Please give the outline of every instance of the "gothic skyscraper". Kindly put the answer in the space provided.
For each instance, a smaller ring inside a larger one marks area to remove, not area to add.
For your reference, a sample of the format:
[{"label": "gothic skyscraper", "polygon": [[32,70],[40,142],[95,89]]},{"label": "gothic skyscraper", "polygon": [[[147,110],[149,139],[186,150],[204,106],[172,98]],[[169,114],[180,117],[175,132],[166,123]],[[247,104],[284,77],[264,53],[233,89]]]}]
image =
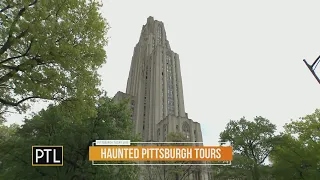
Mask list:
[{"label": "gothic skyscraper", "polygon": [[139,41],[135,46],[128,79],[126,93],[118,92],[114,99],[130,96],[132,100],[132,104],[133,112],[132,117],[135,125],[134,130],[136,134],[141,134],[144,141],[167,141],[167,135],[171,132],[182,132],[190,142],[202,142],[202,136],[200,124],[188,118],[188,115],[185,111],[182,81],[179,55],[172,50],[166,35],[164,24],[160,21],[154,20],[153,17],[149,17],[146,24],[143,26]]},{"label": "gothic skyscraper", "polygon": [[[140,134],[144,142],[166,142],[168,134],[172,132],[177,133],[182,133],[187,138],[188,142],[197,142],[198,146],[203,141],[200,124],[188,118],[188,115],[185,111],[180,63],[179,55],[172,50],[168,41],[163,23],[154,19],[153,17],[149,17],[146,24],[143,25],[139,41],[135,46],[125,93],[119,91],[114,98],[116,102],[122,99],[129,98],[131,101],[130,107],[132,108],[132,117],[134,124],[134,134]],[[197,180],[208,180],[207,172],[202,170],[189,175],[188,179]]]}]

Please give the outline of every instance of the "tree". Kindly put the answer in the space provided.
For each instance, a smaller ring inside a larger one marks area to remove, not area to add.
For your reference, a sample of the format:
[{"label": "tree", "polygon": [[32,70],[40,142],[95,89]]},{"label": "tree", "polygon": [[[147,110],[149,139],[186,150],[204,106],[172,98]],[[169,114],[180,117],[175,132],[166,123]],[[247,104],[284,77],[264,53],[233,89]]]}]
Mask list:
[{"label": "tree", "polygon": [[96,86],[99,84],[97,70],[105,61],[106,54],[104,48],[107,42],[106,34],[108,27],[106,22],[98,11],[101,4],[93,0],[66,0],[62,1],[56,0],[47,1],[33,0],[4,0],[0,2],[0,114],[8,110],[8,108],[13,107],[20,112],[25,110],[28,107],[27,100],[44,99],[62,101],[71,98],[85,99],[88,106],[94,107],[91,101],[98,93]]},{"label": "tree", "polygon": [[309,159],[307,149],[300,141],[288,135],[283,134],[282,139],[282,143],[276,146],[275,151],[271,153],[270,158],[271,161],[273,165],[273,172],[272,172],[276,178],[282,180],[289,179],[313,179],[315,178],[310,178],[308,170]]},{"label": "tree", "polygon": [[285,125],[285,133],[282,134],[282,143],[277,145],[274,152],[271,153],[271,159],[273,163],[275,176],[279,179],[317,179],[320,175],[320,136],[319,130],[320,128],[320,110],[317,109],[313,114],[304,117],[297,121],[293,121],[290,123]]},{"label": "tree", "polygon": [[[218,166],[214,166],[212,167],[213,175],[214,179],[217,180],[236,180],[234,179],[241,180],[251,180],[253,179],[252,172],[253,163],[252,159],[238,153],[234,153],[233,155],[233,159],[231,165]],[[257,168],[259,168],[260,178],[262,180],[273,180],[274,178],[272,175],[272,171],[270,166],[262,165],[261,165]]]},{"label": "tree", "polygon": [[[0,159],[3,163],[3,167],[8,167],[5,169],[0,169],[0,179],[59,179],[70,180],[75,179],[79,180],[90,179],[137,179],[138,171],[137,166],[93,166],[88,159],[88,149],[92,142],[97,139],[129,139],[133,140],[131,119],[130,114],[126,103],[115,104],[108,98],[105,97],[100,99],[97,105],[97,116],[89,118],[85,116],[76,116],[77,112],[68,107],[70,102],[66,101],[57,106],[50,105],[47,110],[43,110],[32,118],[25,120],[25,124],[20,128],[4,143],[0,145]],[[53,167],[39,168],[31,166],[31,145],[64,145],[64,167]]]},{"label": "tree", "polygon": [[248,180],[252,179],[251,170],[252,164],[252,160],[246,157],[236,153],[236,154],[233,155],[233,159],[231,165],[217,166],[212,166],[213,174],[214,179],[218,180],[233,179],[238,178],[236,179],[243,180]]},{"label": "tree", "polygon": [[[8,140],[14,135],[19,127],[20,126],[16,124],[12,124],[9,126],[5,126],[1,121],[0,123],[0,147],[3,147]],[[5,170],[9,167],[5,167],[4,165],[3,158],[4,157],[0,156],[0,172],[6,171]],[[1,178],[1,174],[0,176]]]},{"label": "tree", "polygon": [[242,155],[239,157],[244,157],[246,162],[250,164],[250,167],[245,167],[250,169],[253,180],[259,180],[261,176],[260,169],[266,159],[273,150],[274,146],[277,141],[277,137],[275,135],[276,126],[269,121],[269,120],[259,116],[254,118],[254,121],[248,121],[244,118],[242,118],[238,121],[231,120],[227,125],[224,131],[220,134],[220,138],[222,142],[230,142],[233,147],[235,153]]}]

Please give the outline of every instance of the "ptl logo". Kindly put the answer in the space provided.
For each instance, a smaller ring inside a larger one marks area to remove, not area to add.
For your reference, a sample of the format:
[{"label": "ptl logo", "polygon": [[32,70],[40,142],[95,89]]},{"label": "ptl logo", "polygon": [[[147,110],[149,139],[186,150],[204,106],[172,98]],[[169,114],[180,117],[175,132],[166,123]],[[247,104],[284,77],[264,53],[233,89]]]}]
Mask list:
[{"label": "ptl logo", "polygon": [[32,146],[32,166],[63,166],[63,146]]}]

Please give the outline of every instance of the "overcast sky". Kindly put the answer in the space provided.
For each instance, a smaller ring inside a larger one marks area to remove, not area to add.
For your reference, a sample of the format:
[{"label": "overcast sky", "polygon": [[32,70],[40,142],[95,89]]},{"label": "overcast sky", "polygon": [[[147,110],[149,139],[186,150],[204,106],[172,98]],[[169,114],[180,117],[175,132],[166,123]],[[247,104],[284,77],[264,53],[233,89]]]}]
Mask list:
[{"label": "overcast sky", "polygon": [[[283,125],[293,119],[312,113],[316,108],[320,108],[320,86],[302,61],[305,57],[310,64],[320,55],[320,45],[319,2],[315,1],[282,0],[256,1],[241,0],[217,1],[210,0],[206,1],[166,0],[159,1],[151,0],[104,0],[103,14],[107,19],[111,27],[108,35],[110,39],[109,44],[106,48],[108,56],[106,64],[100,71],[103,81],[102,85],[111,97],[118,91],[125,91],[133,50],[139,39],[141,28],[146,23],[148,16],[152,16],[156,19],[164,23],[167,36],[173,51],[179,54],[181,66],[184,95],[186,111],[191,119],[201,124],[205,145],[217,145],[219,134],[223,130],[230,119],[238,119],[244,116],[250,121],[256,116],[262,116],[267,118],[281,130]],[[21,122],[23,116],[12,116],[8,122]]]}]

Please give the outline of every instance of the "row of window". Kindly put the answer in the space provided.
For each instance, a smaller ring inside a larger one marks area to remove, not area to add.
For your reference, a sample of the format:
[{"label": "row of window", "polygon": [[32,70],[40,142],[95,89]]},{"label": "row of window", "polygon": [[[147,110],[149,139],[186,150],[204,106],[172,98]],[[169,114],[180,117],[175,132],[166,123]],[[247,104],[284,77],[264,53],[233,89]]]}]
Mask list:
[{"label": "row of window", "polygon": [[168,97],[167,101],[168,105],[168,113],[170,114],[174,114],[174,102],[173,93],[174,95],[173,90],[173,80],[172,75],[173,77],[172,68],[172,61],[170,56],[168,55],[166,56],[167,66],[167,83],[168,87],[167,91]]},{"label": "row of window", "polygon": [[[175,73],[176,77],[176,90],[177,94],[176,92],[177,98],[178,102],[179,100],[179,96],[177,95],[179,95],[178,91],[179,93],[178,88],[178,73]],[[180,114],[180,110],[179,103],[177,103],[178,109],[178,114]],[[175,59],[174,63],[176,68],[177,63],[176,65],[177,61]]]},{"label": "row of window", "polygon": [[144,101],[144,105],[143,120],[143,128],[142,126],[143,131],[142,135],[144,139],[144,136],[145,132],[144,132],[146,124],[145,122],[146,118],[146,109],[147,93],[147,89],[148,91],[147,87],[148,71],[148,66],[146,66],[146,72],[145,87]]},{"label": "row of window", "polygon": [[[162,80],[161,78],[162,88],[162,94],[161,92],[162,96],[161,95],[162,102],[162,109],[163,119],[165,117],[164,106],[165,101],[164,100],[164,73],[163,75],[164,69],[164,64],[162,61],[162,78],[161,76]],[[162,58],[163,56],[163,50],[162,52]]]},{"label": "row of window", "polygon": [[[182,132],[187,139],[190,139],[191,138],[190,129],[190,125],[186,122],[185,121],[182,125]],[[165,142],[167,139],[168,130],[168,126],[169,125],[165,124],[163,126],[163,138]],[[160,136],[161,136],[160,132],[160,128],[158,128],[157,133],[157,137],[159,142],[160,140]],[[176,132],[180,132],[179,125],[176,125]],[[197,139],[196,129],[195,131],[194,129],[194,135],[195,139]],[[196,140],[194,141],[196,142]]]},{"label": "row of window", "polygon": [[158,39],[158,44],[161,44],[162,40],[162,29],[160,25],[158,27],[158,36],[157,41]]}]

